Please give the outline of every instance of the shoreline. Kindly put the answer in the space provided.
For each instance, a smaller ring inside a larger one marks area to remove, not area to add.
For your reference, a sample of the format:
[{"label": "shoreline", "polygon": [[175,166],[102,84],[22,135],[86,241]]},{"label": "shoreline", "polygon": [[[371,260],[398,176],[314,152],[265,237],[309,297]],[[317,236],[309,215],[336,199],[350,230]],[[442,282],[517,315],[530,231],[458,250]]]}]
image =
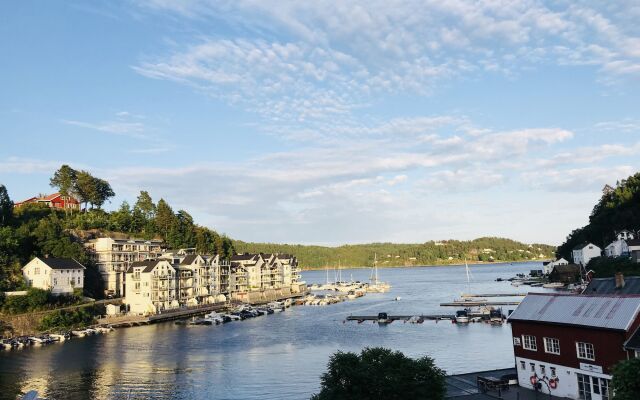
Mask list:
[{"label": "shoreline", "polygon": [[[465,265],[464,261],[461,262],[457,261],[456,262],[439,264],[421,265],[383,265],[385,266],[378,265],[378,268],[425,268],[438,267],[459,266],[463,266]],[[467,262],[468,265],[501,265],[517,263],[540,263],[550,261],[550,259],[542,259],[538,260],[531,260],[509,261],[486,262],[476,261]],[[300,267],[301,271],[313,271],[326,270],[328,267]],[[369,269],[373,266],[343,266],[339,269]],[[336,270],[336,267],[331,267],[330,270]]]}]

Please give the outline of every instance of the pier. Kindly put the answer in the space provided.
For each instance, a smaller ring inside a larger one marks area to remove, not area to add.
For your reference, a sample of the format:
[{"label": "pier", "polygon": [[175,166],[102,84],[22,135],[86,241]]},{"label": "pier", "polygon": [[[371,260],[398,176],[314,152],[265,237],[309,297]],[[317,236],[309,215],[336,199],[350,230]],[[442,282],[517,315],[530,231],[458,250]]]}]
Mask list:
[{"label": "pier", "polygon": [[[450,314],[433,314],[431,315],[387,315],[387,320],[391,322],[396,321],[408,321],[413,318],[417,319],[418,321],[435,320],[435,321],[442,320],[454,320],[456,315]],[[371,315],[367,316],[348,316],[345,321],[356,321],[359,323],[366,321],[378,321],[380,316],[376,315],[374,316]]]},{"label": "pier", "polygon": [[467,301],[463,300],[461,301],[457,301],[441,303],[440,302],[440,306],[447,307],[471,307],[494,306],[506,306],[519,305],[521,301]]},{"label": "pier", "polygon": [[461,297],[464,298],[481,298],[502,297],[524,297],[528,294],[526,293],[491,293],[487,294],[462,294]]}]

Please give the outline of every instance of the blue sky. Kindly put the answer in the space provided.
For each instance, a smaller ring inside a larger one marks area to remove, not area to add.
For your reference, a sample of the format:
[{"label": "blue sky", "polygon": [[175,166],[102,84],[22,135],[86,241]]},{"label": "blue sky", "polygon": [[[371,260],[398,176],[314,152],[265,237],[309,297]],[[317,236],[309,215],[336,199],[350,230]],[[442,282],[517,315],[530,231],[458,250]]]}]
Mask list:
[{"label": "blue sky", "polygon": [[115,208],[124,200],[133,201],[141,188],[191,213],[197,221],[241,240],[330,244],[378,241],[417,242],[450,238],[467,239],[485,235],[505,236],[528,242],[560,243],[571,230],[584,224],[603,187],[640,170],[640,95],[640,7],[634,2],[565,2],[369,1],[333,2],[156,0],[94,3],[80,2],[16,2],[3,4],[0,16],[0,133],[0,179],[15,200],[50,191],[47,179],[62,162],[109,180],[117,194],[108,208]]}]

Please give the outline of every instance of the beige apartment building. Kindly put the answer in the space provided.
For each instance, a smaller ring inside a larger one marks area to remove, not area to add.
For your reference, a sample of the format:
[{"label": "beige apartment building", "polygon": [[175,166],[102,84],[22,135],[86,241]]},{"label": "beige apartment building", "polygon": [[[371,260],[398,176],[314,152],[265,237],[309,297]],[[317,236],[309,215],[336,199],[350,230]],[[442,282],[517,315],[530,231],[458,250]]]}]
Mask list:
[{"label": "beige apartment building", "polygon": [[156,258],[162,255],[162,248],[163,242],[159,240],[129,239],[119,239],[108,237],[94,239],[87,241],[85,245],[93,262],[97,265],[104,281],[106,294],[116,296],[121,296],[125,294],[125,273],[132,263]]},{"label": "beige apartment building", "polygon": [[176,270],[168,260],[157,259],[159,260],[134,261],[128,268],[126,272],[126,278],[127,282],[124,302],[128,307],[131,314],[154,314],[166,310],[179,307],[179,303],[176,293]]}]

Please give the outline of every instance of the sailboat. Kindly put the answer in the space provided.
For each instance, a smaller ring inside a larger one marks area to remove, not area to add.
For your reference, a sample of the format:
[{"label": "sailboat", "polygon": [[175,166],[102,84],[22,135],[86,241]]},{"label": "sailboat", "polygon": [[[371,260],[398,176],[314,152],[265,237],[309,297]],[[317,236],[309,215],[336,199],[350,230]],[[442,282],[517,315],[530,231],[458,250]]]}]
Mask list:
[{"label": "sailboat", "polygon": [[367,292],[374,292],[379,293],[386,292],[390,289],[390,285],[384,282],[379,281],[378,275],[377,260],[377,253],[374,253],[374,262],[371,273],[370,282],[367,288]]}]

